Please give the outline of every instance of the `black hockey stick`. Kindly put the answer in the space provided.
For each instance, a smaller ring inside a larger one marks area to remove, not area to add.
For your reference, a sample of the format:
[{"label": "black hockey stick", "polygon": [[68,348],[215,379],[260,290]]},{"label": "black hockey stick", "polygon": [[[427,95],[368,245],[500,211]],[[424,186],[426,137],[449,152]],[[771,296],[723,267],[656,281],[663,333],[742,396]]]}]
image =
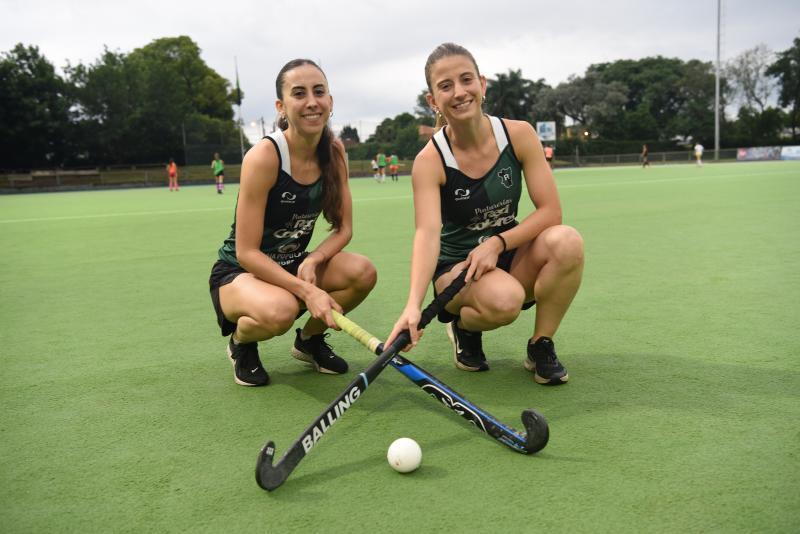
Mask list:
[{"label": "black hockey stick", "polygon": [[[396,339],[361,373],[345,389],[305,430],[277,462],[273,464],[276,445],[271,441],[266,443],[259,454],[256,466],[256,480],[259,486],[270,491],[280,486],[317,442],[329,429],[352,405],[383,370],[390,361],[410,340],[410,335],[407,330],[400,333]],[[461,289],[465,285],[466,269],[422,311],[418,328],[423,329]],[[341,328],[373,351],[380,344],[378,340],[353,323]]]},{"label": "black hockey stick", "polygon": [[[543,415],[532,409],[525,409],[520,416],[527,433],[521,432],[503,423],[482,409],[417,365],[397,353],[389,363],[406,377],[459,415],[471,422],[477,428],[515,451],[525,454],[535,453],[545,447],[549,438],[549,427]],[[356,339],[376,354],[382,354],[383,345],[369,334]],[[345,324],[353,322],[337,313],[336,322],[346,333],[360,327],[347,325],[350,328],[344,328]],[[369,342],[361,341],[369,336]]]}]

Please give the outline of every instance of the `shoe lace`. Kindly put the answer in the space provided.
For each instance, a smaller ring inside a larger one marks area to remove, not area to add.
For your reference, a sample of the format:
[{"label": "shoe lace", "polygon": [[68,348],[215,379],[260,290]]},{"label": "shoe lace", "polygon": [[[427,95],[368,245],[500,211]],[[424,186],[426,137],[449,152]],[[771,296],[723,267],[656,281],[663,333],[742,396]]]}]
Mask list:
[{"label": "shoe lace", "polygon": [[241,344],[237,346],[237,359],[241,361],[241,364],[249,368],[256,365],[260,367],[260,362],[258,356],[257,345],[254,343],[248,343],[246,344]]},{"label": "shoe lace", "polygon": [[323,333],[311,337],[311,341],[314,346],[314,351],[318,357],[324,357],[330,359],[334,359],[335,355],[331,346],[327,343],[326,338],[330,337],[330,333]]},{"label": "shoe lace", "polygon": [[534,359],[539,364],[545,364],[551,366],[558,365],[558,360],[554,350],[550,344],[542,344],[535,347],[533,351],[532,350]]}]

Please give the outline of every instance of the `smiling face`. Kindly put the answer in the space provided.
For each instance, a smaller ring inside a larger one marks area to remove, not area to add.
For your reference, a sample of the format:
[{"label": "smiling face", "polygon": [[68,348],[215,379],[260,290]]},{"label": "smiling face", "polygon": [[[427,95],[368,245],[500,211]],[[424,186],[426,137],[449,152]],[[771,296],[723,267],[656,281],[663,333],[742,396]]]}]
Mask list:
[{"label": "smiling face", "polygon": [[486,88],[486,81],[484,77],[479,75],[472,59],[463,55],[449,55],[438,60],[431,66],[429,78],[431,91],[428,96],[429,105],[443,114],[448,123],[482,116],[481,105]]},{"label": "smiling face", "polygon": [[332,98],[328,90],[327,80],[322,72],[312,64],[304,64],[284,72],[281,87],[280,98],[276,103],[276,108],[281,115],[285,115],[291,127],[302,133],[307,133],[311,134],[321,132],[329,119],[332,107]]}]

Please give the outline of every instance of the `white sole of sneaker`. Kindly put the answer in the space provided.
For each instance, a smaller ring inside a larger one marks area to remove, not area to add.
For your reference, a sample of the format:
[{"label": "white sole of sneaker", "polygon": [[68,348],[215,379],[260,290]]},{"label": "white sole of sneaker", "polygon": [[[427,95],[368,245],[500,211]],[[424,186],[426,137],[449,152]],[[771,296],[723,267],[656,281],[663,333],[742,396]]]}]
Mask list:
[{"label": "white sole of sneaker", "polygon": [[546,379],[542,377],[536,373],[535,364],[527,358],[523,362],[525,369],[533,373],[534,373],[534,379],[537,383],[545,385],[555,385],[562,384],[567,382],[569,378],[568,374],[566,374],[562,377],[554,379]]},{"label": "white sole of sneaker", "polygon": [[298,360],[310,365],[318,372],[324,374],[330,374],[335,375],[340,374],[320,366],[313,358],[312,356],[301,351],[293,347],[291,353],[292,357]]},{"label": "white sole of sneaker", "polygon": [[[229,360],[233,367],[234,380],[236,384],[247,387],[255,387],[259,385],[245,382],[240,380],[236,375],[235,368],[236,363],[234,358],[232,357],[232,353],[229,346],[227,345],[226,350]],[[267,386],[269,382],[266,384]]]},{"label": "white sole of sneaker", "polygon": [[457,359],[458,353],[457,346],[454,333],[452,327],[452,322],[448,322],[445,326],[447,334],[452,346],[453,350],[453,360],[456,367],[462,370],[470,372],[478,372],[482,369],[463,364]]}]

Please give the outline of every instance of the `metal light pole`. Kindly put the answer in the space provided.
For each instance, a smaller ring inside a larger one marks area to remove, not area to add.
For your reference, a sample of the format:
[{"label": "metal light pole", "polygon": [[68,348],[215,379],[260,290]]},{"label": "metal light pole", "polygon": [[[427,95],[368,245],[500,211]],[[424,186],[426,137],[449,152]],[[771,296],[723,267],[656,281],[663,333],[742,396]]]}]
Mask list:
[{"label": "metal light pole", "polygon": [[237,102],[239,110],[239,118],[238,122],[240,138],[240,147],[242,161],[244,159],[244,155],[243,132],[243,120],[241,106],[241,93],[239,85],[238,68],[238,64],[237,59],[238,58],[234,57],[235,64],[236,84],[236,90]]},{"label": "metal light pole", "polygon": [[721,16],[721,4],[722,0],[717,0],[717,32],[716,55],[715,90],[715,138],[714,157],[715,161],[719,161],[720,139],[720,38]]}]

